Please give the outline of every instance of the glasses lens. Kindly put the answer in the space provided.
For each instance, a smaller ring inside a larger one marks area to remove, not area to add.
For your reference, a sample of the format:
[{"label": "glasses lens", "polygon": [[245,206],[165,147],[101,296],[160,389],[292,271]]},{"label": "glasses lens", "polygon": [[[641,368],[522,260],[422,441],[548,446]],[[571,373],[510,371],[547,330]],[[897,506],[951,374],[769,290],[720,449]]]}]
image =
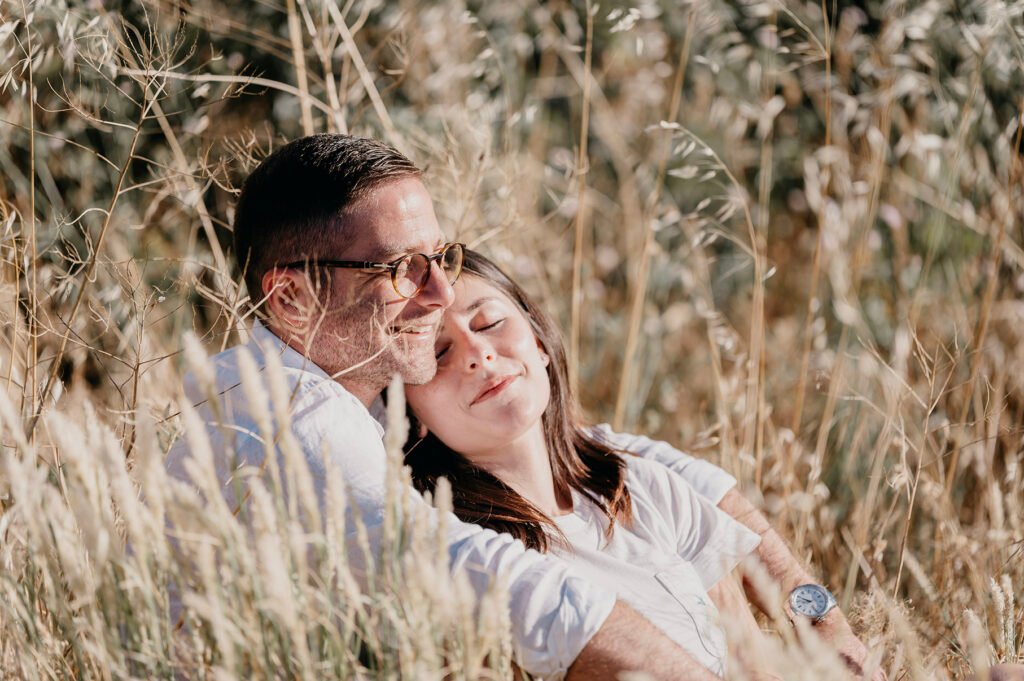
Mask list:
[{"label": "glasses lens", "polygon": [[441,267],[445,272],[447,279],[450,284],[454,284],[458,278],[461,272],[464,258],[463,245],[459,243],[452,243],[447,245],[441,259]]},{"label": "glasses lens", "polygon": [[394,270],[393,279],[396,291],[403,297],[410,298],[416,296],[426,283],[429,276],[430,261],[424,254],[411,254],[402,260]]}]

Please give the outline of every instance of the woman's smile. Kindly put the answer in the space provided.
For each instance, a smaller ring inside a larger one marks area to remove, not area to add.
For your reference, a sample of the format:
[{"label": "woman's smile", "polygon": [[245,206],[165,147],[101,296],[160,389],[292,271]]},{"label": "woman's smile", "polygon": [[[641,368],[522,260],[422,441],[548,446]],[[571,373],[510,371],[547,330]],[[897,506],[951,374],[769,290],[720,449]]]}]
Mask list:
[{"label": "woman's smile", "polygon": [[518,374],[508,374],[490,379],[485,382],[482,388],[470,404],[471,407],[494,398],[504,392],[519,376]]}]

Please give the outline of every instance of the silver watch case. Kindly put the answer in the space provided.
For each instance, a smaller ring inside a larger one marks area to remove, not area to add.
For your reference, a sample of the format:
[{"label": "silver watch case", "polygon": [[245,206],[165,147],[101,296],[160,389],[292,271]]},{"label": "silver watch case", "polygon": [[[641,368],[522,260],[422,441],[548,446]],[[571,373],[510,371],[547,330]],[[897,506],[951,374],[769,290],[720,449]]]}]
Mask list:
[{"label": "silver watch case", "polygon": [[826,588],[816,584],[809,583],[797,586],[789,593],[789,606],[793,613],[807,618],[816,623],[821,621],[837,604],[833,594]]}]

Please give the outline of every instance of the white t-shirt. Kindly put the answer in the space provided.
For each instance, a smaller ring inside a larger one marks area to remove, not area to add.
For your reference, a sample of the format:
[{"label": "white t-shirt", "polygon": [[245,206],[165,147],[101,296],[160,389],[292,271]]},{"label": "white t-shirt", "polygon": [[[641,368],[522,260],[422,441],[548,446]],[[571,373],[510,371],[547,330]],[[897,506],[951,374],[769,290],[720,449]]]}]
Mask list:
[{"label": "white t-shirt", "polygon": [[572,546],[564,547],[553,541],[551,552],[567,561],[580,575],[610,590],[645,617],[714,673],[723,674],[727,650],[717,611],[706,592],[756,548],[760,537],[718,509],[709,499],[698,493],[681,477],[655,462],[624,454],[628,469],[626,484],[632,499],[632,523],[628,526],[617,522],[610,540],[605,538],[608,519],[592,501],[577,493],[573,494],[574,513],[553,519]]}]

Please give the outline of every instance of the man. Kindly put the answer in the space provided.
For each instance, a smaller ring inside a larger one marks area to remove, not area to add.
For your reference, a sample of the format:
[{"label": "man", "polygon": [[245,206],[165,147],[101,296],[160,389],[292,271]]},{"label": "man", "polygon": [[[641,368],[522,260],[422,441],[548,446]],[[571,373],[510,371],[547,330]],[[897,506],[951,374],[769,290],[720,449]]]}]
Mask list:
[{"label": "man", "polygon": [[[461,267],[461,246],[446,244],[416,165],[392,148],[377,141],[341,135],[315,135],[294,141],[272,154],[247,178],[235,218],[235,251],[260,317],[246,348],[262,367],[269,352],[279,356],[291,394],[292,431],[323,492],[322,452],[341,470],[372,538],[383,526],[385,455],[381,427],[368,410],[395,374],[412,384],[428,382],[435,372],[434,339],[443,311],[453,300],[452,285]],[[448,539],[453,568],[467,567],[477,589],[484,590],[488,575],[500,574],[509,585],[512,629],[517,662],[532,674],[566,674],[569,679],[613,678],[621,670],[640,669],[659,679],[713,680],[714,676],[625,604],[574,575],[556,559],[525,550],[517,540],[451,519]],[[231,461],[218,460],[218,473],[228,479],[241,465],[262,466],[265,451],[258,424],[239,385],[245,371],[237,347],[215,357],[215,392],[223,396],[228,423],[210,425],[214,450],[232,451]],[[730,509],[764,536],[763,517],[737,495],[726,495]],[[788,579],[804,579],[784,545],[774,546],[769,535],[767,544],[785,555],[775,563]],[[181,470],[184,452],[178,449],[169,459],[171,470]]]}]

